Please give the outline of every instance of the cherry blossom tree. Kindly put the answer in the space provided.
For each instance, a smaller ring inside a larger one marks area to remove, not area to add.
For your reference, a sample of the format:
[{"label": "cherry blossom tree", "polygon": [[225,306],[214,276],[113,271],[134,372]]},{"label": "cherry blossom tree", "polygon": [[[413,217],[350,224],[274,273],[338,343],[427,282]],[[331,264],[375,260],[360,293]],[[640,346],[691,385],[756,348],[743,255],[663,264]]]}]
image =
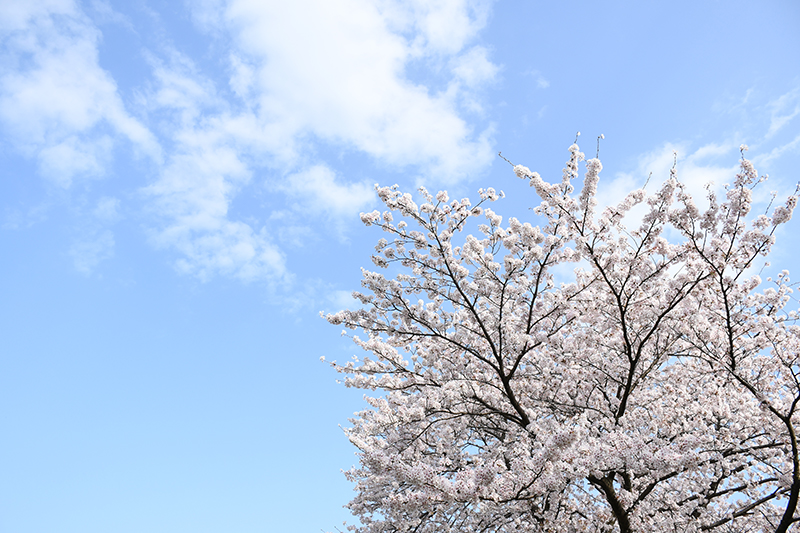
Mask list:
[{"label": "cherry blossom tree", "polygon": [[[369,409],[357,414],[346,434],[359,451],[360,465],[346,473],[358,492],[348,507],[362,523],[349,529],[361,532],[698,532],[789,531],[797,520],[800,468],[797,429],[800,394],[800,328],[788,306],[791,291],[787,271],[763,282],[757,274],[774,241],[776,228],[790,220],[798,193],[758,216],[752,215],[753,192],[763,181],[743,153],[739,172],[721,199],[710,190],[701,210],[679,181],[676,168],[654,193],[634,189],[617,205],[598,210],[596,198],[601,164],[598,158],[588,160],[580,192],[574,190],[584,156],[574,143],[561,182],[552,184],[519,164],[513,170],[535,190],[539,225],[503,218],[487,206],[504,195],[492,189],[481,190],[478,204],[420,190],[422,205],[395,186],[376,189],[387,210],[361,214],[362,222],[385,231],[371,260],[385,273],[363,270],[363,292],[354,293],[362,307],[326,316],[330,323],[344,326],[367,355],[333,367],[344,375],[345,385],[368,390]],[[486,218],[474,234],[467,234],[474,218]]]}]

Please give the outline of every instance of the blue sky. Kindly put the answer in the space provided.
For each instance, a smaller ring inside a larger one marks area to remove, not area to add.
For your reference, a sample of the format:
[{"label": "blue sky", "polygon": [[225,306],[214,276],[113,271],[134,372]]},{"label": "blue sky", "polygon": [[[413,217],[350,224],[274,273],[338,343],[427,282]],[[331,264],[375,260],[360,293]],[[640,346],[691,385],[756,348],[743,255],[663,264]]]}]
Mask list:
[{"label": "blue sky", "polygon": [[[352,490],[339,470],[350,468],[356,456],[339,428],[363,405],[361,394],[336,384],[337,375],[318,358],[347,359],[357,350],[318,314],[347,306],[379,233],[361,225],[358,214],[379,207],[372,184],[447,188],[453,196],[475,196],[479,187],[503,188],[508,196],[493,207],[503,215],[525,218],[536,200],[496,152],[557,181],[577,130],[586,155],[593,155],[602,132],[600,198],[609,202],[648,178],[664,179],[677,151],[679,176],[698,194],[707,181],[718,187],[732,181],[743,142],[758,170],[771,176],[766,189],[790,193],[799,177],[795,164],[800,154],[800,5],[793,1],[541,2],[342,0],[71,1],[67,0],[10,0],[0,7],[0,531],[19,533],[321,531],[342,525]],[[799,268],[795,222],[780,233],[772,268]]]}]

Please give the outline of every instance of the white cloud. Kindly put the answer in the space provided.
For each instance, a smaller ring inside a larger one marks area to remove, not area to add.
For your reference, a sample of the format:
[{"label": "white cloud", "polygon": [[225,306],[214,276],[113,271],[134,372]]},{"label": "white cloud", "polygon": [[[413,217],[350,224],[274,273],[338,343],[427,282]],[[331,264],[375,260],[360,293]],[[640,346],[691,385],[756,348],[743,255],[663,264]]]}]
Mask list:
[{"label": "white cloud", "polygon": [[340,240],[347,241],[346,228],[348,224],[357,220],[358,213],[376,200],[374,187],[365,182],[355,183],[346,183],[337,178],[336,172],[326,165],[318,164],[286,176],[273,190],[281,191],[288,196],[290,210],[275,212],[269,217],[277,223],[273,226],[276,235],[281,241],[296,247],[302,247],[320,238],[319,230],[311,226],[325,220],[328,232],[335,232]]},{"label": "white cloud", "polygon": [[227,212],[235,190],[228,179],[240,180],[247,171],[234,155],[221,149],[208,153],[207,163],[213,159],[208,166],[202,166],[203,158],[178,155],[155,184],[146,190],[153,195],[157,211],[165,221],[154,237],[155,244],[176,249],[183,257],[177,260],[176,265],[179,271],[194,275],[205,281],[217,274],[235,277],[247,282],[262,280],[275,281],[288,279],[284,256],[271,241],[265,228],[257,231],[244,222],[228,220]]},{"label": "white cloud", "polygon": [[[492,158],[488,129],[476,135],[456,109],[462,94],[438,93],[405,78],[409,62],[425,57],[454,62],[455,79],[472,89],[493,78],[497,70],[481,46],[461,52],[485,23],[488,5],[483,2],[445,1],[432,8],[428,2],[392,2],[299,0],[291,3],[207,0],[193,6],[196,22],[227,45],[232,42],[228,85],[241,102],[226,102],[210,80],[205,79],[188,59],[173,51],[163,60],[152,58],[155,84],[142,97],[151,110],[172,114],[174,152],[157,180],[145,189],[163,222],[154,236],[155,242],[178,250],[184,257],[178,261],[178,268],[206,279],[217,272],[250,280],[288,277],[284,257],[271,238],[299,244],[308,233],[298,213],[320,213],[340,228],[343,217],[352,217],[374,196],[370,184],[343,181],[326,161],[308,161],[318,143],[329,143],[365,153],[385,165],[414,166],[440,180],[455,180],[484,167]],[[256,167],[267,169],[268,189],[286,194],[295,211],[284,213],[279,228],[255,230],[254,222],[233,221],[227,212],[235,196],[248,185]]]},{"label": "white cloud", "polygon": [[246,282],[261,281],[273,282],[290,280],[283,254],[273,242],[267,230],[239,220],[232,220],[229,211],[232,201],[252,180],[252,170],[248,160],[257,147],[277,154],[277,140],[270,138],[252,114],[231,115],[228,111],[229,104],[220,98],[213,83],[201,75],[191,60],[173,50],[169,50],[165,61],[151,56],[155,82],[140,96],[153,114],[164,114],[170,118],[163,126],[172,143],[171,152],[154,181],[143,190],[159,223],[153,229],[152,240],[157,246],[177,251],[181,256],[174,262],[177,270],[205,281],[217,275],[231,276]]},{"label": "white cloud", "polygon": [[107,230],[88,238],[77,242],[71,246],[69,253],[73,260],[73,264],[78,271],[86,275],[90,274],[101,261],[111,258],[113,254],[115,242],[111,231]]},{"label": "white cloud", "polygon": [[230,62],[232,71],[229,84],[234,93],[242,99],[247,99],[250,97],[255,80],[255,70],[253,65],[246,63],[248,62],[235,54],[230,54]]},{"label": "white cloud", "polygon": [[120,202],[117,198],[109,197],[103,197],[98,200],[96,207],[93,211],[93,215],[100,221],[112,223],[116,221],[120,218],[119,209]]},{"label": "white cloud", "polygon": [[491,1],[459,0],[441,0],[434,2],[427,0],[378,0],[372,3],[385,21],[387,28],[392,32],[404,36],[410,44],[410,49],[413,56],[449,55],[459,52],[486,24],[491,5]]},{"label": "white cloud", "polygon": [[9,0],[0,4],[0,31],[4,32],[20,30],[25,28],[28,24],[31,18],[36,18],[51,15],[49,14],[68,15],[75,15],[76,9],[73,0]]},{"label": "white cloud", "polygon": [[795,88],[769,103],[767,107],[770,111],[770,126],[768,131],[765,136],[765,139],[769,139],[773,136],[787,124],[800,114],[800,86]]},{"label": "white cloud", "polygon": [[542,89],[548,88],[550,86],[550,82],[537,70],[533,70],[525,73],[525,74],[533,78],[537,88]]},{"label": "white cloud", "polygon": [[[444,2],[435,9],[422,2],[403,3],[350,0],[335,3],[317,0],[301,0],[285,3],[232,0],[225,9],[225,18],[239,48],[232,61],[232,85],[238,94],[251,94],[259,109],[258,120],[280,131],[289,144],[310,134],[325,141],[349,146],[395,166],[419,165],[423,172],[451,182],[484,167],[491,160],[490,130],[476,134],[457,110],[457,95],[446,93],[438,94],[405,78],[408,63],[418,57],[448,55],[455,57],[483,24],[486,10],[473,2]],[[212,2],[196,12],[206,25],[218,15],[221,4]],[[483,53],[482,75],[485,79],[493,67]],[[481,58],[478,49],[471,58]],[[477,70],[471,81],[478,82]]]},{"label": "white cloud", "polygon": [[71,135],[56,143],[43,145],[38,152],[39,169],[41,174],[47,177],[53,182],[65,188],[71,185],[73,177],[77,175],[90,176],[99,176],[103,175],[110,161],[110,154],[113,144],[111,138],[105,135],[99,135],[92,139]]},{"label": "white cloud", "polygon": [[217,111],[221,104],[213,83],[198,73],[194,63],[187,57],[173,49],[165,50],[166,59],[162,59],[152,54],[146,54],[153,70],[153,80],[147,91],[141,95],[142,103],[152,111],[166,110],[178,115],[170,124],[174,130],[189,126],[194,121],[210,111]]},{"label": "white cloud", "polygon": [[327,166],[321,165],[316,165],[300,172],[289,175],[280,187],[283,191],[297,199],[307,210],[316,214],[322,213],[338,216],[356,216],[361,209],[375,199],[373,187],[366,183],[354,183],[344,184],[337,181],[335,172]]},{"label": "white cloud", "polygon": [[175,145],[174,151],[155,182],[144,189],[145,194],[152,199],[154,211],[162,222],[152,238],[157,245],[176,249],[183,256],[175,262],[178,270],[206,280],[218,274],[232,276],[247,282],[261,280],[275,281],[288,278],[283,255],[271,241],[265,229],[257,230],[242,221],[230,220],[228,211],[233,198],[251,179],[251,170],[244,160],[230,121],[223,116],[207,121],[196,117],[194,107],[208,96],[205,92],[196,90],[200,85],[189,79],[182,79],[175,73],[157,93],[156,101],[168,106],[182,106],[185,123],[174,134]]},{"label": "white cloud", "polygon": [[89,4],[93,13],[95,20],[101,23],[110,23],[124,27],[129,31],[134,32],[135,28],[129,19],[114,9],[109,0],[90,0]]},{"label": "white cloud", "polygon": [[112,231],[108,228],[120,219],[119,207],[120,203],[117,198],[104,196],[97,201],[94,208],[90,212],[91,216],[84,218],[83,227],[79,229],[80,235],[75,239],[70,247],[69,252],[76,270],[86,275],[91,274],[101,262],[114,256],[115,239]]},{"label": "white cloud", "polygon": [[198,234],[194,235],[191,225],[183,226],[175,225],[160,236],[159,241],[168,243],[182,253],[183,257],[174,264],[180,272],[193,275],[204,281],[218,274],[234,277],[246,282],[261,281],[265,280],[271,282],[288,281],[291,277],[286,270],[284,256],[278,248],[272,244],[265,229],[256,233],[251,226],[241,222],[218,219],[214,228],[208,228]]},{"label": "white cloud", "polygon": [[[699,206],[706,193],[706,186],[711,185],[713,190],[720,191],[724,185],[732,183],[739,170],[739,155],[737,151],[737,146],[732,143],[726,148],[715,144],[702,146],[693,152],[689,153],[684,161],[679,151],[677,165],[678,177],[686,186],[687,191],[692,194]],[[715,159],[708,160],[708,156],[715,156]]]},{"label": "white cloud", "polygon": [[754,164],[760,166],[768,168],[772,165],[773,162],[781,158],[784,154],[797,153],[800,149],[800,135],[797,135],[794,139],[784,144],[775,147],[766,154],[760,154],[753,157]]},{"label": "white cloud", "polygon": [[52,1],[48,2],[5,2],[0,11],[3,51],[0,62],[0,122],[8,132],[14,146],[27,155],[37,157],[43,173],[64,187],[68,187],[75,176],[83,174],[94,175],[102,174],[107,165],[111,137],[99,129],[104,126],[133,143],[135,147],[154,157],[158,156],[159,147],[150,132],[126,111],[113,79],[98,63],[99,32],[71,1]]},{"label": "white cloud", "polygon": [[453,63],[453,73],[464,83],[470,87],[477,86],[494,80],[499,70],[497,66],[490,62],[487,55],[487,50],[483,47],[479,46],[475,46],[460,56],[456,57]]},{"label": "white cloud", "polygon": [[352,291],[338,290],[333,290],[328,294],[326,299],[331,308],[330,312],[337,312],[344,309],[354,310],[365,307],[360,302],[352,297]]},{"label": "white cloud", "polygon": [[[0,23],[5,51],[0,59],[0,122],[21,152],[38,160],[41,173],[66,188],[78,177],[108,174],[115,148],[123,140],[151,157],[157,171],[142,191],[156,220],[152,228],[152,242],[178,252],[177,269],[204,279],[221,274],[248,280],[290,280],[283,253],[274,243],[280,232],[268,230],[253,218],[241,219],[230,211],[235,198],[251,185],[253,174],[266,175],[267,189],[284,193],[291,207],[287,226],[297,238],[305,229],[296,220],[303,209],[321,213],[337,228],[372,199],[370,184],[349,182],[333,170],[337,164],[318,155],[330,146],[369,157],[379,165],[408,169],[439,182],[453,182],[486,168],[493,156],[490,125],[475,127],[462,116],[465,107],[480,111],[479,88],[494,79],[498,70],[484,48],[472,42],[485,24],[491,3],[481,0],[407,1],[367,0],[268,2],[252,0],[201,0],[191,5],[196,22],[217,39],[218,49],[229,61],[228,84],[236,98],[226,101],[229,91],[169,44],[146,52],[153,78],[136,89],[137,104],[149,114],[140,121],[127,112],[112,75],[99,66],[100,31],[73,0],[5,3],[0,9]],[[91,269],[103,255],[98,243],[89,239],[73,248],[83,269]],[[93,1],[93,17],[127,27],[131,23],[101,0]],[[425,86],[411,79],[408,71],[422,67],[440,76],[437,86]],[[109,198],[94,214],[109,225],[118,215],[118,201]],[[157,142],[148,125],[161,136]]]}]

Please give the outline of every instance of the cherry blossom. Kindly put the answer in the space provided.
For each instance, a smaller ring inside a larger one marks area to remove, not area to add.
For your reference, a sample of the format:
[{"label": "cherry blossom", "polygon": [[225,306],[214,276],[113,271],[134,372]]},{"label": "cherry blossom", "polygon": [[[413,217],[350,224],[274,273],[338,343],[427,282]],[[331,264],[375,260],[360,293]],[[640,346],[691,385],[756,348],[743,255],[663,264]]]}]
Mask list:
[{"label": "cherry blossom", "polygon": [[[584,155],[574,143],[560,183],[552,184],[522,165],[513,166],[514,175],[529,182],[538,198],[534,211],[538,224],[503,217],[488,206],[504,196],[493,189],[480,190],[477,204],[420,189],[420,205],[396,186],[376,188],[388,211],[361,214],[362,221],[384,231],[372,258],[379,271],[363,270],[362,291],[353,294],[363,307],[327,315],[328,322],[345,327],[365,355],[344,363],[332,363],[346,386],[365,389],[368,408],[357,414],[346,434],[359,451],[360,465],[345,473],[357,492],[348,507],[361,521],[349,530],[361,532],[613,532],[788,531],[795,521],[800,490],[800,450],[795,422],[800,421],[800,332],[795,311],[787,309],[792,292],[788,271],[764,282],[755,273],[773,245],[777,226],[789,222],[797,201],[796,193],[766,215],[751,216],[754,189],[763,181],[747,158],[721,201],[710,191],[706,208],[700,209],[680,182],[676,167],[657,191],[633,190],[618,204],[598,211],[596,198],[602,166],[598,158],[586,160],[582,188],[574,195]],[[637,205],[647,210],[631,227],[625,226],[626,216]],[[568,263],[576,265],[570,279],[559,266]]]}]

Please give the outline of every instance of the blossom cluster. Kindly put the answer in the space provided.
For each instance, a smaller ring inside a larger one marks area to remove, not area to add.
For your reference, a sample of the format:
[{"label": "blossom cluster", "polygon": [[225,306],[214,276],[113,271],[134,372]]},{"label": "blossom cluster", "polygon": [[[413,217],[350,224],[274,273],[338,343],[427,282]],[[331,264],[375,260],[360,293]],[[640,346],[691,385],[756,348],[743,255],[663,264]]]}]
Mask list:
[{"label": "blossom cluster", "polygon": [[[561,182],[553,185],[521,164],[514,167],[516,177],[529,181],[539,200],[535,210],[541,225],[503,217],[486,205],[504,196],[493,189],[480,190],[477,204],[420,189],[420,205],[396,186],[375,188],[387,211],[361,214],[362,221],[383,231],[372,259],[379,271],[363,270],[362,290],[353,294],[363,307],[327,315],[328,321],[354,332],[352,338],[368,355],[343,364],[331,363],[348,386],[373,391],[368,408],[357,414],[346,434],[359,451],[361,464],[347,473],[358,494],[348,506],[361,522],[350,529],[365,533],[392,531],[440,532],[701,531],[787,531],[794,521],[800,490],[800,448],[796,440],[800,392],[800,332],[795,311],[788,309],[792,290],[785,270],[766,286],[753,270],[773,246],[776,229],[790,220],[798,199],[793,195],[769,214],[752,217],[753,191],[763,180],[744,157],[738,174],[721,201],[709,191],[707,208],[701,210],[682,185],[676,168],[653,194],[634,189],[618,204],[596,212],[601,162],[586,157],[572,144]],[[647,210],[632,229],[625,226],[626,217],[636,205]],[[572,279],[564,279],[564,263],[577,263]],[[574,193],[583,161],[586,167],[581,190]]]}]

